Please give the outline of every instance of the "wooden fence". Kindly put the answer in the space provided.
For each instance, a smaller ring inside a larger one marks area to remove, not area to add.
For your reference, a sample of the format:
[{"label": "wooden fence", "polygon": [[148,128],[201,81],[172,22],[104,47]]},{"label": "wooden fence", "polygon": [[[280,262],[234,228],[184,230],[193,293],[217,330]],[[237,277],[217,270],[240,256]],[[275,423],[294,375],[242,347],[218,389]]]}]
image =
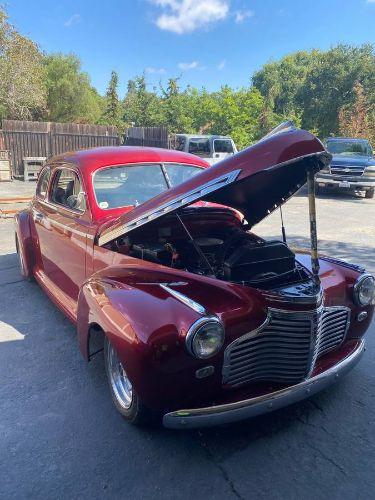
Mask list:
[{"label": "wooden fence", "polygon": [[48,157],[73,150],[102,146],[115,146],[120,144],[121,140],[116,128],[111,126],[90,125],[82,124],[65,124],[46,122],[31,122],[23,121],[3,120],[2,125],[2,137],[4,149],[10,150],[11,156],[12,176],[23,176],[23,157]]},{"label": "wooden fence", "polygon": [[124,138],[124,144],[131,146],[148,146],[153,147],[168,148],[169,144],[168,137],[168,127],[132,127],[127,129]]}]

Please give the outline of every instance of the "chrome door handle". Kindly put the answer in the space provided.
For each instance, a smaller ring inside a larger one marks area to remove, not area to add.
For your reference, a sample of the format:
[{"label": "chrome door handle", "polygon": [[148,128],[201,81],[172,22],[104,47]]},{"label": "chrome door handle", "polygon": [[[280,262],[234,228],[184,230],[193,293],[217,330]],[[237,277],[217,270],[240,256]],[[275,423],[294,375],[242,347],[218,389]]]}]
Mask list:
[{"label": "chrome door handle", "polygon": [[42,213],[38,212],[35,212],[35,213],[34,217],[36,221],[40,221],[39,222],[43,220],[44,217]]}]

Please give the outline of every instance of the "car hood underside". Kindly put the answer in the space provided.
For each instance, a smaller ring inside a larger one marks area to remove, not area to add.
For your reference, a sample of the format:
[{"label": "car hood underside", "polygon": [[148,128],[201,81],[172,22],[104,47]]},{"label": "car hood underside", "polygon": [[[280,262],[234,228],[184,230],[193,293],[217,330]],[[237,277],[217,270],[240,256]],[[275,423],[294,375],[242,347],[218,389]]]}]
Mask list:
[{"label": "car hood underside", "polygon": [[315,173],[331,162],[331,156],[318,139],[307,131],[296,129],[289,129],[269,136],[250,147],[228,158],[205,170],[193,178],[151,199],[116,219],[108,222],[98,230],[98,245],[103,245],[141,226],[198,201],[210,202],[229,206],[243,213],[249,225],[253,226],[289,199],[306,181],[308,171],[313,169]]}]

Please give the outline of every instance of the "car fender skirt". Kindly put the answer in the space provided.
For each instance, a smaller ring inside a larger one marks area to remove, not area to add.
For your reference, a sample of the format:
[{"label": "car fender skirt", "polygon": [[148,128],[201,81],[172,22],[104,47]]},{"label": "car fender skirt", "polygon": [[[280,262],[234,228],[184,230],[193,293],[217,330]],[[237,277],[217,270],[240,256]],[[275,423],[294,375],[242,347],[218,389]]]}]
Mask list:
[{"label": "car fender skirt", "polygon": [[257,416],[262,414],[267,413],[300,401],[313,395],[328,387],[351,370],[360,359],[365,349],[365,343],[361,339],[353,351],[347,356],[335,365],[320,373],[300,383],[275,392],[245,400],[232,403],[209,407],[193,409],[185,409],[172,412],[165,414],[163,418],[163,425],[168,428],[183,429],[199,428],[225,424]]}]

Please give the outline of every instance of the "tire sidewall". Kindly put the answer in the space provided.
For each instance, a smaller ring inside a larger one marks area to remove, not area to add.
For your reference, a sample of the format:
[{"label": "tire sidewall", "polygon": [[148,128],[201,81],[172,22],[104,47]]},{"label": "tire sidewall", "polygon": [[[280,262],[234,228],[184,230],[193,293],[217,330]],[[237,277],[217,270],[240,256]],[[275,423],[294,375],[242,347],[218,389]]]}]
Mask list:
[{"label": "tire sidewall", "polygon": [[132,423],[136,421],[139,413],[139,409],[140,405],[139,398],[133,386],[133,393],[132,402],[129,408],[125,408],[120,404],[114,391],[112,386],[110,372],[109,370],[108,353],[110,347],[110,343],[107,337],[105,337],[104,342],[104,357],[105,369],[109,387],[112,399],[117,409],[122,416],[127,420]]}]

